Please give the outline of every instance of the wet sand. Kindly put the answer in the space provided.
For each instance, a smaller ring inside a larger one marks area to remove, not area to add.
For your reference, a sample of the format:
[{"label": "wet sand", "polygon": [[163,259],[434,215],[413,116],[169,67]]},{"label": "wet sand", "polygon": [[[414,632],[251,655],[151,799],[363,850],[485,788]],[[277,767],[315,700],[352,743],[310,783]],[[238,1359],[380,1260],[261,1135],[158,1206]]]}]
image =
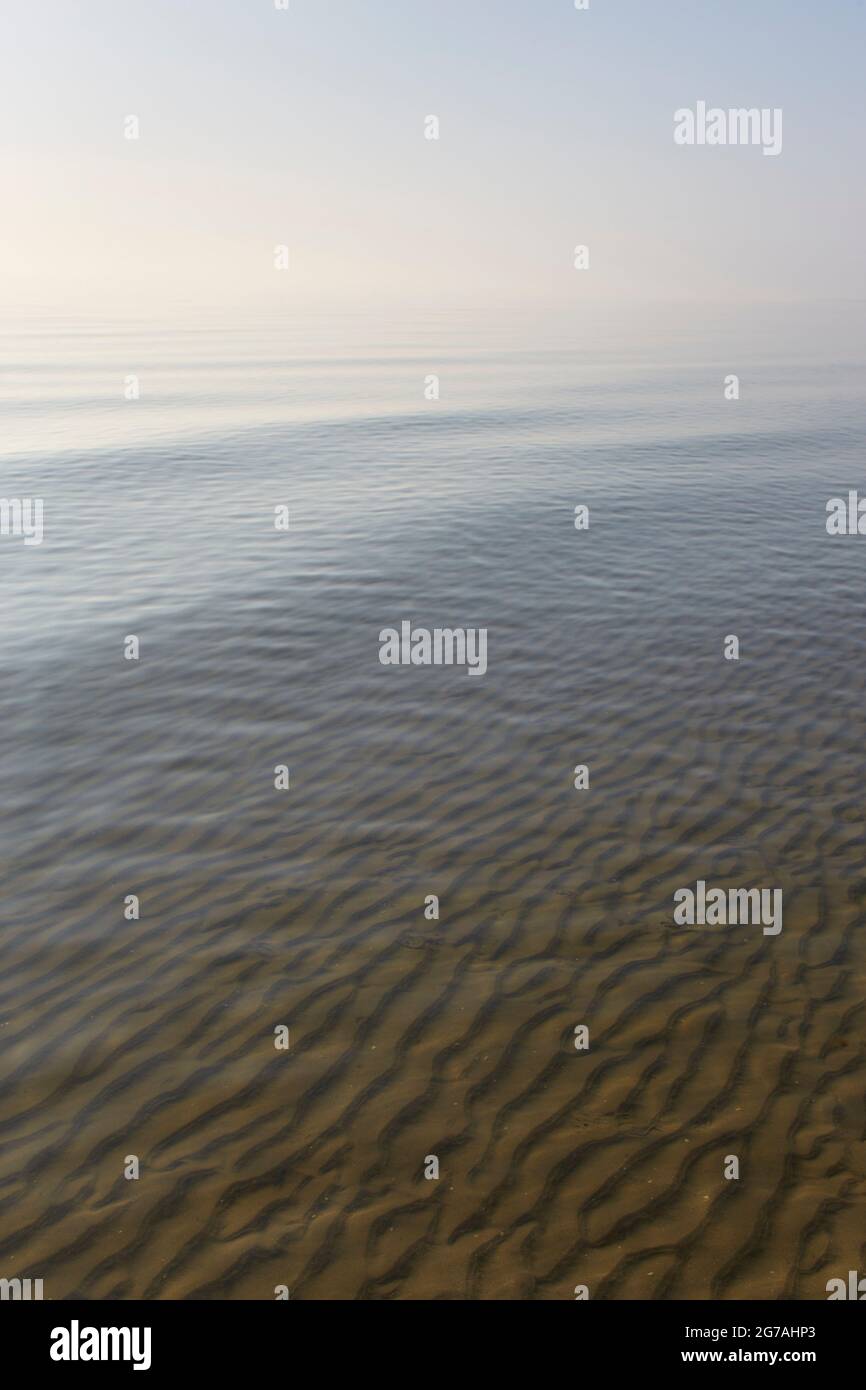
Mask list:
[{"label": "wet sand", "polygon": [[[0,1194],[0,1275],[43,1277],[46,1298],[269,1298],[284,1284],[294,1299],[571,1299],[578,1284],[601,1299],[824,1299],[826,1280],[866,1266],[866,1059],[862,759],[864,560],[856,539],[831,542],[823,528],[824,501],[857,470],[858,415],[831,399],[801,421],[752,408],[657,434],[649,406],[624,430],[629,394],[621,381],[593,399],[605,416],[588,448],[585,418],[454,417],[435,437],[424,419],[255,430],[42,466],[47,518],[65,521],[53,554],[18,556],[20,628],[11,627],[1,688],[7,711]],[[377,632],[401,621],[487,626],[489,672],[381,667]],[[783,890],[784,930],[674,926],[673,893],[701,878],[718,885]],[[287,496],[297,509],[283,548],[260,518]],[[141,633],[141,662],[122,661],[122,636]],[[591,531],[574,532],[573,505],[591,503]],[[740,634],[741,661],[723,661],[723,637]],[[291,766],[290,791],[274,791],[273,766]],[[590,765],[590,790],[573,789],[577,763]],[[140,895],[141,920],[124,920],[123,900]],[[679,374],[676,398],[693,403],[692,380]],[[290,1050],[274,1049],[276,1026],[290,1027]],[[586,1024],[590,1049],[575,1051],[574,1028]],[[140,1158],[139,1180],[123,1177],[127,1155]],[[740,1180],[723,1177],[730,1154],[740,1157]],[[424,917],[428,894],[440,898],[439,921]],[[424,1179],[426,1156],[438,1156],[439,1180]]]}]

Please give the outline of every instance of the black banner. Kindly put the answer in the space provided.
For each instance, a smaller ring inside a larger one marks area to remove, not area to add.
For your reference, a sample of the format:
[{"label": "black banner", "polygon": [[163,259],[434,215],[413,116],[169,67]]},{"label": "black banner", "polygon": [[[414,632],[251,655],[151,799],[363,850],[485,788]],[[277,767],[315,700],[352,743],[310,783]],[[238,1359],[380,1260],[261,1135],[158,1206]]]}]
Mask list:
[{"label": "black banner", "polygon": [[24,1372],[91,1376],[100,1370],[158,1377],[176,1372],[257,1373],[293,1364],[296,1372],[301,1351],[330,1373],[342,1364],[341,1352],[371,1370],[394,1352],[401,1333],[419,1340],[420,1364],[402,1367],[409,1380],[421,1369],[425,1385],[438,1368],[449,1378],[469,1366],[494,1366],[517,1355],[548,1365],[551,1354],[567,1357],[576,1374],[580,1367],[651,1375],[689,1366],[804,1367],[825,1376],[854,1361],[862,1342],[862,1314],[840,1302],[597,1302],[576,1300],[571,1305],[491,1303],[461,1310],[438,1303],[411,1303],[402,1310],[372,1303],[279,1302],[30,1302],[0,1304],[0,1317],[6,1358],[15,1357]]}]

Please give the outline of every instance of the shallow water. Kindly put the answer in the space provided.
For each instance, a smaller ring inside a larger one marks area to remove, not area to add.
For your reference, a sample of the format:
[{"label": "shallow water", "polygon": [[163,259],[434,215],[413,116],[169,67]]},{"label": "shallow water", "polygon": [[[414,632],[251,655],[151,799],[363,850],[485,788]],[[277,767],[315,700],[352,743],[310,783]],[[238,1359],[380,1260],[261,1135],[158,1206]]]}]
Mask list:
[{"label": "shallow water", "polygon": [[[862,761],[866,539],[826,535],[826,500],[866,484],[863,465],[865,332],[861,307],[767,308],[744,313],[675,309],[478,319],[456,313],[114,322],[39,320],[6,324],[0,343],[4,451],[0,494],[44,498],[44,544],[2,536],[4,772],[0,1275],[43,1277],[46,1296],[270,1298],[283,1283],[295,1298],[571,1298],[578,1283],[600,1298],[824,1298],[826,1280],[862,1266],[866,1160]],[[674,926],[672,894],[698,881],[784,890],[784,930]],[[401,623],[488,629],[488,672],[380,665],[378,632]],[[727,373],[741,375],[741,400],[723,400]],[[590,765],[590,790],[573,789],[574,765]],[[290,790],[274,790],[274,765],[291,767]],[[140,896],[141,920],[124,920],[125,895]],[[276,505],[291,508],[290,532],[274,531]],[[739,635],[741,660],[722,659],[727,634]],[[140,661],[122,659],[127,634],[140,637]],[[127,374],[140,376],[141,399],[123,399]],[[576,1025],[589,1025],[589,1052],[573,1048]],[[423,398],[428,374],[440,376],[441,400]],[[278,1024],[291,1028],[290,1051],[273,1047]],[[740,1181],[722,1176],[728,1154],[740,1157]],[[573,528],[579,503],[590,506],[590,530]],[[439,895],[440,920],[425,920],[426,895]],[[440,1179],[424,1180],[425,1156],[439,1157]],[[130,1154],[141,1160],[138,1182],[122,1176]]]}]

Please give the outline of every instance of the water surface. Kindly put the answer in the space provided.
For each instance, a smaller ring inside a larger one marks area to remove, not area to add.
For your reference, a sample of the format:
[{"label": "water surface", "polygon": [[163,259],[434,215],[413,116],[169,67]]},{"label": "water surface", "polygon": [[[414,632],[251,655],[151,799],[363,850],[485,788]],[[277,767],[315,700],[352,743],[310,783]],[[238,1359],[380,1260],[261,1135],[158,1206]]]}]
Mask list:
[{"label": "water surface", "polygon": [[[865,484],[864,317],[858,305],[742,312],[680,308],[526,314],[178,315],[172,320],[8,320],[0,340],[4,496],[44,498],[45,543],[0,538],[5,651],[0,676],[4,729],[0,1275],[43,1277],[50,1298],[270,1298],[281,1283],[297,1298],[570,1298],[579,1283],[601,1298],[823,1298],[826,1280],[862,1266],[866,1164],[862,756],[866,539],[827,537],[826,499]],[[673,891],[696,881],[784,890],[784,931],[674,927]],[[486,627],[488,672],[381,666],[378,632],[406,618],[423,627]],[[573,790],[574,765],[590,765],[590,791]],[[274,791],[275,765],[290,766],[290,791]],[[722,659],[727,634],[740,637],[740,662]],[[723,1180],[726,1155],[740,1156],[741,1180]],[[742,399],[725,401],[722,382],[737,372]],[[290,1052],[274,1050],[276,1025],[291,1027]],[[122,659],[126,635],[140,637],[140,661]],[[141,920],[124,920],[126,895],[140,896]],[[273,529],[277,505],[290,506],[290,532]],[[572,1046],[577,1024],[591,1029],[587,1054]],[[574,530],[576,505],[590,506],[590,530]],[[424,1180],[425,1156],[439,1157],[440,1180]],[[424,919],[427,895],[440,897],[440,920]],[[140,400],[123,399],[128,375],[139,377]],[[428,375],[440,377],[440,400],[424,399]],[[122,1176],[130,1154],[141,1160],[138,1182]]]}]

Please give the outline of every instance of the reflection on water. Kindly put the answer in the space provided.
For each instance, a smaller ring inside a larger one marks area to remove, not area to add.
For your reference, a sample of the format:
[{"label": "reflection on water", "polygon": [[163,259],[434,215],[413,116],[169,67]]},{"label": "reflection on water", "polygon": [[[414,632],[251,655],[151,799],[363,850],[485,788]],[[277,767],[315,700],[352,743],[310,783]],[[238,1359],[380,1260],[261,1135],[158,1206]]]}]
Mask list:
[{"label": "reflection on water", "polygon": [[[3,496],[44,498],[45,543],[0,538],[4,623],[3,905],[2,1273],[44,1277],[47,1297],[268,1297],[283,1283],[298,1297],[568,1298],[581,1282],[597,1297],[823,1297],[826,1278],[857,1265],[864,1185],[862,650],[866,540],[826,536],[826,499],[863,484],[863,332],[853,311],[766,309],[744,318],[661,311],[563,321],[351,318],[160,325],[51,322],[7,325],[0,347],[4,431]],[[783,932],[674,927],[673,891],[698,880],[784,890]],[[422,627],[487,628],[487,671],[380,665],[379,631],[408,619]],[[749,1182],[725,1182],[722,1160],[734,1152]],[[726,635],[740,636],[740,662],[722,660]],[[728,373],[741,376],[741,400],[723,400]],[[573,790],[576,764],[590,767],[590,791]],[[272,1045],[278,1024],[292,1029],[288,1054]],[[127,1154],[141,1159],[138,1183],[122,1177]],[[140,661],[122,659],[127,635],[139,636]],[[578,1024],[591,1030],[587,1054],[572,1046]],[[289,791],[274,790],[275,766],[290,768]],[[574,530],[576,505],[589,506],[589,530]],[[290,507],[290,531],[273,528],[279,505]],[[440,1160],[439,1182],[423,1178],[429,1154]],[[123,399],[128,376],[139,377],[140,400]],[[440,400],[424,399],[429,375],[439,376]]]}]

